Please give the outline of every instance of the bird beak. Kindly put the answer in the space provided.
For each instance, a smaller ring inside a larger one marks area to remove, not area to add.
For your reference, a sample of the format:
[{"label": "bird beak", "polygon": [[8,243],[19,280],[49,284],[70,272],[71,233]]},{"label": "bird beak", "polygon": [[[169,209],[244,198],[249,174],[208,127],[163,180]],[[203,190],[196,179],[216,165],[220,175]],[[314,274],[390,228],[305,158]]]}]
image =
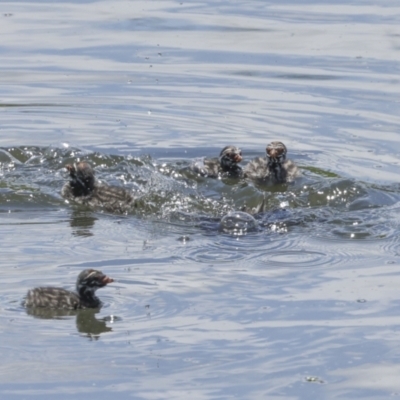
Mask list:
[{"label": "bird beak", "polygon": [[65,166],[66,169],[70,174],[72,177],[74,173],[75,174],[76,171],[74,166],[70,164],[69,164]]},{"label": "bird beak", "polygon": [[270,154],[268,154],[271,159],[276,159],[277,157],[277,151],[274,149],[273,149],[268,153]]},{"label": "bird beak", "polygon": [[110,283],[114,282],[114,279],[111,278],[107,276],[105,276],[101,279],[101,283],[104,285],[106,285]]},{"label": "bird beak", "polygon": [[235,154],[233,157],[233,161],[236,163],[240,163],[242,160],[242,156],[239,154]]}]

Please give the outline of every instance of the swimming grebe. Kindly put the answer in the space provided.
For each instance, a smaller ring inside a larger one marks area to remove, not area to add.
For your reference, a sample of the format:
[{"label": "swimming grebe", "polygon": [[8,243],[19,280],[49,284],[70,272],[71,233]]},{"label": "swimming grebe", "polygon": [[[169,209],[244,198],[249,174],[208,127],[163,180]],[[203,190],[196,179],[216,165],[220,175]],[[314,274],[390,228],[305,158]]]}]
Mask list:
[{"label": "swimming grebe", "polygon": [[41,287],[29,290],[25,299],[24,305],[27,307],[36,307],[56,309],[69,309],[96,308],[100,307],[102,303],[95,295],[96,290],[114,281],[112,278],[110,278],[99,271],[91,269],[88,269],[81,272],[77,278],[76,287],[76,292],[72,292],[61,288],[47,287]]},{"label": "swimming grebe", "polygon": [[134,205],[134,199],[131,193],[124,188],[116,186],[112,186],[98,183],[95,178],[93,168],[86,162],[82,161],[65,167],[70,174],[71,180],[65,184],[61,191],[62,195],[65,199],[77,201],[77,203],[103,209],[108,212],[117,213],[124,213],[130,210]]},{"label": "swimming grebe", "polygon": [[287,148],[282,142],[275,141],[267,145],[266,152],[266,157],[257,157],[246,165],[244,169],[244,177],[249,178],[264,183],[273,184],[291,182],[299,174],[297,166],[290,160],[286,160]]},{"label": "swimming grebe", "polygon": [[242,174],[242,168],[238,165],[242,160],[242,151],[238,148],[234,146],[227,146],[222,149],[218,158],[207,158],[198,160],[192,164],[191,169],[195,172],[201,175],[214,178],[223,177],[240,177]]}]

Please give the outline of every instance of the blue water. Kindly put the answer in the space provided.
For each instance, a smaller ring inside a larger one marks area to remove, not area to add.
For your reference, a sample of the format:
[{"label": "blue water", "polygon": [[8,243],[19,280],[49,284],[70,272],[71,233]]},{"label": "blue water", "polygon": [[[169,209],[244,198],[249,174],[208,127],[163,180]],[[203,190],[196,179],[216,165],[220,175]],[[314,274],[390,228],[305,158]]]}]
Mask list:
[{"label": "blue water", "polygon": [[[400,13],[396,1],[352,2],[325,1],[235,2],[96,1],[3,1],[0,6],[0,60],[0,232],[2,245],[0,299],[0,397],[6,399],[85,399],[89,396],[125,399],[259,399],[381,399],[399,396],[398,288],[400,284],[399,267],[399,125]],[[265,188],[250,182],[206,179],[185,173],[185,169],[196,157],[214,157],[228,143],[242,148],[245,163],[264,154],[267,143],[281,139],[303,174],[291,185]],[[123,186],[144,198],[141,208],[127,215],[113,215],[65,202],[59,193],[68,176],[63,166],[78,159],[90,160],[100,181]],[[76,313],[28,313],[20,304],[28,288],[54,285],[72,290],[79,271],[96,267],[116,280],[98,293],[104,304],[99,314],[89,310]],[[233,235],[220,227],[221,217],[244,206],[256,207],[263,202],[263,211],[256,217],[256,228]]]}]

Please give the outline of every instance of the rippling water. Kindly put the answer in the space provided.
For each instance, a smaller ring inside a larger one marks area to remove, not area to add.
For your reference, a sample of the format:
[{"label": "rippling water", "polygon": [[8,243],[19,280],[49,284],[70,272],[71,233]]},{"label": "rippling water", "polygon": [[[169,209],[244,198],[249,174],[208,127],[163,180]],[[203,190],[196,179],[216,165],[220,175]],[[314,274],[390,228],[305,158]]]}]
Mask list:
[{"label": "rippling water", "polygon": [[[185,399],[268,398],[379,399],[399,396],[398,333],[400,322],[397,312],[400,256],[399,113],[400,9],[396,2],[313,1],[245,2],[96,1],[2,2],[0,16],[2,37],[0,75],[0,217],[2,246],[0,299],[1,397],[9,399],[75,398]],[[215,157],[227,143],[241,147],[245,163],[264,154],[267,142],[282,139],[302,174],[293,184],[265,187],[242,180],[201,178],[186,169],[197,157]],[[140,207],[126,215],[112,215],[66,202],[59,193],[68,176],[63,166],[79,159],[89,160],[101,181],[125,187],[141,199]],[[38,285],[54,285],[72,289],[78,272],[86,268],[99,268],[116,281],[98,293],[104,303],[100,312],[27,312],[20,304],[27,290]]]}]

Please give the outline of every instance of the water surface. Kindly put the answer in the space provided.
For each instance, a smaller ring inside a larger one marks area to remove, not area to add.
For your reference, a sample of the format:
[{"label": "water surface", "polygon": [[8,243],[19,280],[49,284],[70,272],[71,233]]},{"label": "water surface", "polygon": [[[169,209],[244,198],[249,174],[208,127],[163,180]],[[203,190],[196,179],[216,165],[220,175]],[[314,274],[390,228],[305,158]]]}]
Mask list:
[{"label": "water surface", "polygon": [[[234,398],[305,399],[379,399],[398,396],[399,344],[398,340],[399,234],[399,130],[400,8],[394,1],[323,2],[308,1],[246,2],[98,1],[1,2],[1,15],[0,78],[0,215],[2,250],[0,299],[1,395],[6,399],[85,398],[90,394],[100,399],[121,398],[150,399],[175,398],[218,399]],[[284,142],[303,175],[292,184],[266,188],[246,181],[204,179],[185,170],[196,157],[216,156],[227,143],[243,148],[244,164],[263,153],[268,142],[278,139]],[[113,215],[65,202],[59,193],[68,176],[63,166],[80,158],[90,161],[101,181],[124,186],[143,200],[140,208],[126,215]],[[98,293],[105,305],[98,311],[28,313],[20,304],[27,290],[38,285],[56,285],[72,290],[79,271],[97,267],[117,281]],[[239,234],[221,230],[220,220],[230,212],[262,206],[254,228]]]}]

